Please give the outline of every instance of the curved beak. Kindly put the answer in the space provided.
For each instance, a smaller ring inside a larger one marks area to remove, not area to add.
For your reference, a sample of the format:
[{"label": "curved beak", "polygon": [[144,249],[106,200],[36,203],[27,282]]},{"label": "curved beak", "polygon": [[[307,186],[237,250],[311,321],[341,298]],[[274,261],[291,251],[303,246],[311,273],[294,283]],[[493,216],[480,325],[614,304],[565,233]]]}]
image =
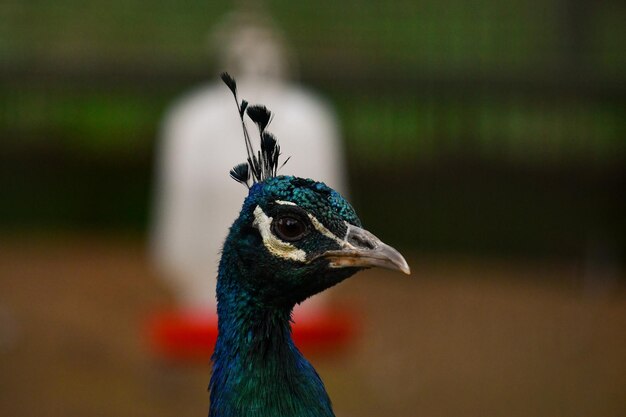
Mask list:
[{"label": "curved beak", "polygon": [[364,268],[377,267],[400,271],[408,275],[410,274],[410,268],[402,255],[394,248],[384,243],[374,235],[368,231],[353,225],[348,225],[348,229],[344,240],[339,240],[343,247],[339,250],[328,251],[318,256],[327,259],[331,267],[335,268],[352,267],[360,267]]}]

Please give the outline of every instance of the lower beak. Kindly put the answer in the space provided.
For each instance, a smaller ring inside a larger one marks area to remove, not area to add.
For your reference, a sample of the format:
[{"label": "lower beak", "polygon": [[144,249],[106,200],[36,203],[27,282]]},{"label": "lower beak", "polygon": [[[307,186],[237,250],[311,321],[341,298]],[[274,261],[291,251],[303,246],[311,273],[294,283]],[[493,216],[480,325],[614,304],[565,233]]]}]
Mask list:
[{"label": "lower beak", "polygon": [[334,268],[353,267],[369,268],[370,267],[380,267],[392,270],[400,271],[406,274],[410,274],[410,268],[402,255],[394,248],[384,243],[374,235],[366,230],[352,225],[348,225],[348,229],[343,242],[344,247],[338,250],[328,251],[320,255],[329,261],[330,266]]}]

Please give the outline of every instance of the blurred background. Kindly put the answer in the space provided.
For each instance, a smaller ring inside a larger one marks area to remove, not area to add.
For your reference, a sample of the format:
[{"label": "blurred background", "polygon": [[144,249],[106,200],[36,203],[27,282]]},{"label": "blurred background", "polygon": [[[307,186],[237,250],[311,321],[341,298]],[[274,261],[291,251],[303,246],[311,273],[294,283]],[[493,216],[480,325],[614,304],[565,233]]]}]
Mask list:
[{"label": "blurred background", "polygon": [[209,363],[183,367],[154,358],[146,347],[141,326],[149,312],[174,302],[170,289],[156,277],[147,255],[147,237],[152,214],[157,139],[161,121],[174,100],[201,84],[215,82],[220,69],[210,33],[234,9],[263,10],[281,32],[297,64],[296,79],[325,97],[333,107],[342,130],[351,200],[366,227],[406,253],[414,274],[408,278],[371,270],[331,291],[333,300],[358,306],[363,315],[362,333],[347,352],[312,358],[328,388],[338,416],[617,416],[626,414],[626,200],[624,196],[626,173],[626,4],[618,0],[476,1],[288,1],[242,2],[108,0],[4,1],[0,5],[0,414],[10,416],[139,416],[204,415],[208,407]]}]

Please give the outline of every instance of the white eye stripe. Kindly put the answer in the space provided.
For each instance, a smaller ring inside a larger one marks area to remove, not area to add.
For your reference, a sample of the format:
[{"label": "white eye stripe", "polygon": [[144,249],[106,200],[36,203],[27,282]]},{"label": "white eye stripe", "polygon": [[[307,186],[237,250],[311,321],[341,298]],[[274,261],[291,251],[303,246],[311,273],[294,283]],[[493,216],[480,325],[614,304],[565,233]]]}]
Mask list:
[{"label": "white eye stripe", "polygon": [[[323,235],[333,240],[337,243],[343,247],[352,247],[352,245],[348,243],[346,239],[342,239],[338,237],[329,230],[315,217],[309,213],[307,213],[308,216],[315,229]],[[284,205],[296,206],[298,205],[290,201],[277,200],[275,201],[277,204]],[[349,225],[345,222],[347,227]]]},{"label": "white eye stripe", "polygon": [[339,238],[335,235],[322,224],[319,220],[309,213],[307,213],[308,216],[316,230],[325,236],[333,240],[341,246],[344,247],[347,243],[346,241]]},{"label": "white eye stripe", "polygon": [[274,202],[280,205],[285,205],[296,206],[298,205],[290,201],[277,200]]}]

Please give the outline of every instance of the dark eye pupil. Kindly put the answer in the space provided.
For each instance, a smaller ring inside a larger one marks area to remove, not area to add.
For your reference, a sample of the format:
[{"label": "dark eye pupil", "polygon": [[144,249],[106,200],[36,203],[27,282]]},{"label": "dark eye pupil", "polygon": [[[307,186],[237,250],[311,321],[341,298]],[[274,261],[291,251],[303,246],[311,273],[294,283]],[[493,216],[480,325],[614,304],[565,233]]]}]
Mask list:
[{"label": "dark eye pupil", "polygon": [[305,232],[305,227],[303,223],[299,220],[295,218],[291,217],[284,217],[277,219],[275,229],[279,237],[280,237],[286,240],[296,240],[303,236]]}]

